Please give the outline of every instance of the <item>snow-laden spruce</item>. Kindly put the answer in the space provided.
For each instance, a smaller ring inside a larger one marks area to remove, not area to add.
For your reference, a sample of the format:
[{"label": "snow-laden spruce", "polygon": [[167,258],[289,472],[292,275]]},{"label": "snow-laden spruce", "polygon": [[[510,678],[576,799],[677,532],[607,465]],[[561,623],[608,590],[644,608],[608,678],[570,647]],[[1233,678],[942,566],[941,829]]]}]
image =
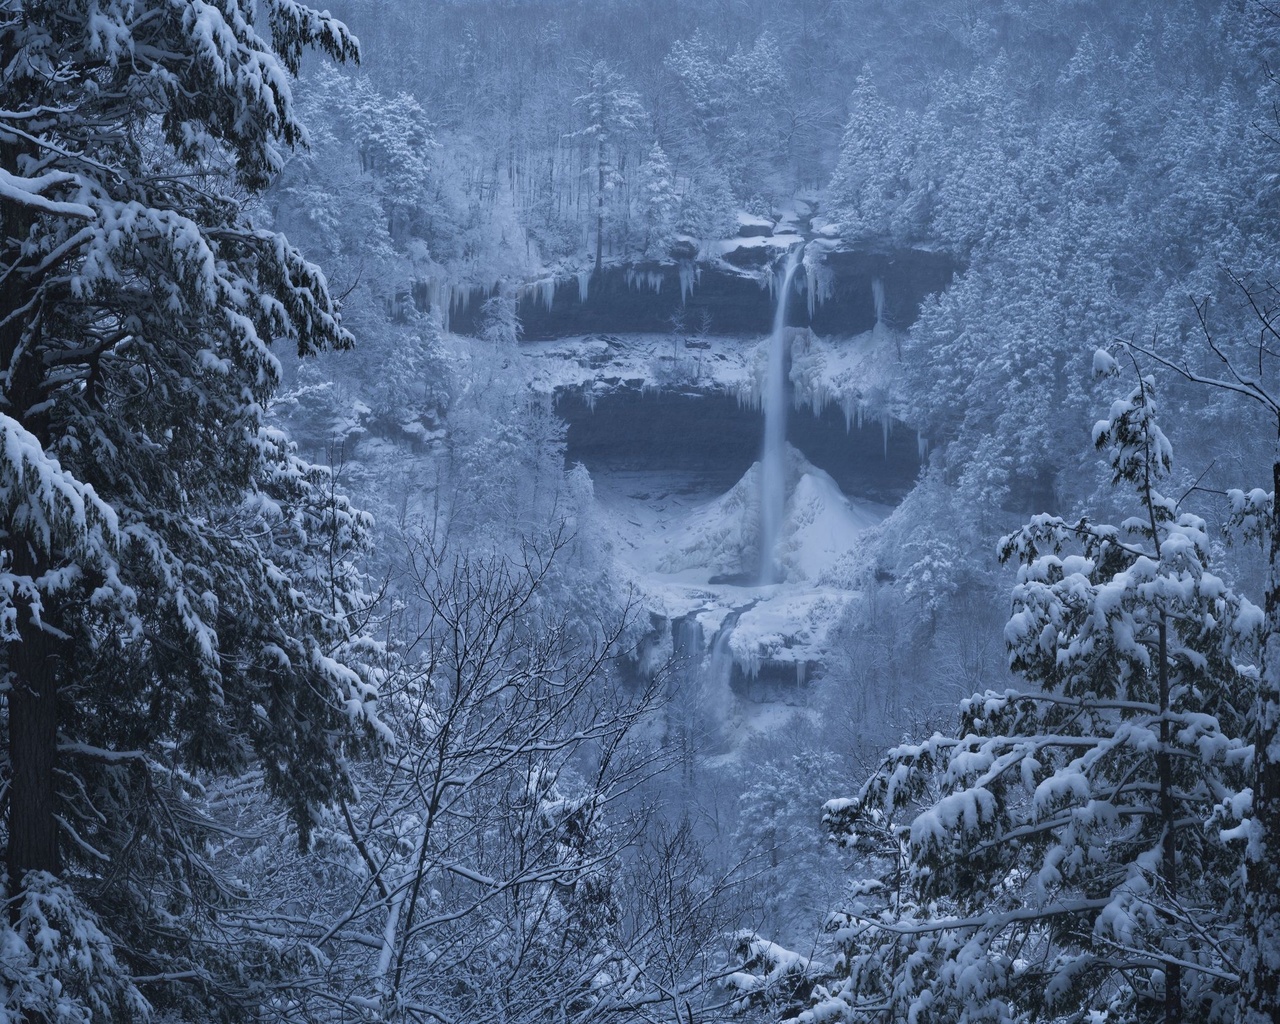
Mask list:
[{"label": "snow-laden spruce", "polygon": [[1090,1010],[1101,1020],[1231,1020],[1234,1013],[1242,916],[1238,827],[1253,752],[1244,739],[1263,613],[1210,571],[1207,527],[1157,490],[1171,469],[1171,447],[1156,422],[1153,381],[1145,377],[1094,429],[1095,442],[1108,451],[1115,483],[1136,491],[1136,514],[1116,527],[1040,515],[1001,542],[1001,555],[1020,564],[1006,636],[1012,666],[1033,685],[1026,690],[988,691],[962,702],[959,730],[895,748],[855,799],[827,803],[824,819],[837,841],[864,851],[879,868],[876,876],[854,886],[851,901],[831,922],[837,966],[817,985],[801,1018],[808,1024],[881,1020],[1015,1022]]},{"label": "snow-laden spruce", "polygon": [[242,889],[210,860],[221,828],[205,800],[207,776],[259,771],[306,841],[315,809],[348,792],[344,748],[376,722],[374,650],[358,636],[366,589],[353,564],[371,524],[336,491],[331,473],[301,461],[264,415],[280,376],[272,342],[307,352],[351,345],[321,274],[280,236],[260,228],[245,210],[304,136],[291,102],[290,81],[309,47],[341,59],[356,55],[356,42],[339,22],[292,0],[33,0],[6,4],[0,18],[0,195],[4,218],[0,255],[0,618],[6,643],[6,914],[0,928],[0,1018],[79,1020],[140,1017],[150,1004],[198,1019],[262,997],[260,987],[282,965],[269,948],[235,933],[218,911]]}]

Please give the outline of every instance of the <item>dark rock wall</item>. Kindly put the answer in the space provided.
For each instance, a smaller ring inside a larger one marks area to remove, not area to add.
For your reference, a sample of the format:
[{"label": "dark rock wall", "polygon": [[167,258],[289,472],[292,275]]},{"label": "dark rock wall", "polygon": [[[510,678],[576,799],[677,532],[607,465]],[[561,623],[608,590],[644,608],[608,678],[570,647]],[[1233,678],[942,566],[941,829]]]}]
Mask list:
[{"label": "dark rock wall", "polygon": [[[568,425],[566,459],[569,464],[581,462],[592,472],[694,472],[716,489],[728,490],[760,456],[763,415],[723,393],[646,392],[622,387],[595,400],[594,409],[576,392],[562,393],[555,408]],[[897,503],[912,486],[921,466],[916,432],[900,424],[890,424],[887,441],[881,421],[848,427],[842,411],[830,406],[818,415],[803,409],[790,412],[787,425],[787,439],[814,464],[831,475],[845,494],[886,503]]]},{"label": "dark rock wall", "polygon": [[903,329],[915,322],[924,298],[950,286],[956,267],[950,256],[941,253],[908,250],[890,253],[879,253],[835,251],[827,255],[824,265],[833,278],[831,295],[817,306],[810,320],[806,302],[792,302],[789,318],[799,326],[810,326],[817,334],[826,336],[862,333],[875,325],[873,282],[879,278],[884,288],[884,321],[891,327]]},{"label": "dark rock wall", "polygon": [[[721,335],[761,335],[771,331],[776,297],[754,277],[722,262],[685,263],[680,265],[650,263],[608,267],[586,279],[586,287],[575,277],[522,287],[517,305],[526,340],[541,340],[596,333],[665,333],[672,330],[672,317],[682,309],[687,334],[703,331]],[[913,322],[924,297],[949,285],[955,266],[945,254],[910,250],[893,252],[831,252],[824,263],[830,276],[827,293],[810,314],[804,275],[797,275],[796,293],[789,307],[789,324],[811,328],[823,335],[855,335],[873,328],[876,317],[872,287],[876,278],[884,283],[886,322],[901,328]],[[479,288],[449,293],[449,328],[462,335],[479,333],[479,312],[489,291]],[[420,306],[436,296],[426,286],[414,290]],[[762,257],[771,251],[756,247],[740,251]]]}]

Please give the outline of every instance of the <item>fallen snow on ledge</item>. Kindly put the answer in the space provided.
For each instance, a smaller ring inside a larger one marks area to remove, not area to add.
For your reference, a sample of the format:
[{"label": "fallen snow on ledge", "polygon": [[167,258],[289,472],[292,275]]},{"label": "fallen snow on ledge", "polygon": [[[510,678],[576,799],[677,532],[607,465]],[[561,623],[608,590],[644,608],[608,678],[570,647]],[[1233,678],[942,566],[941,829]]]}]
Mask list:
[{"label": "fallen snow on ledge", "polygon": [[[564,390],[581,390],[589,402],[620,388],[647,390],[721,392],[734,395],[746,405],[759,408],[768,363],[767,338],[705,337],[650,334],[600,335],[522,343],[520,349],[534,393],[550,396]],[[796,405],[820,411],[828,405],[840,406],[850,424],[894,414],[901,404],[895,392],[897,373],[897,336],[890,330],[880,328],[849,338],[824,338],[803,329],[792,330],[790,375]]]}]

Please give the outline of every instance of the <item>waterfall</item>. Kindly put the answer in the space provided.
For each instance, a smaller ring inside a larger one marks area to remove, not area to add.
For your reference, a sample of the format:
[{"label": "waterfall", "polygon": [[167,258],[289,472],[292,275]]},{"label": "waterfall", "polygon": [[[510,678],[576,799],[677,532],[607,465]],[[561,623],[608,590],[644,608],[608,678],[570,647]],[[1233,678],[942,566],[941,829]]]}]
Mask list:
[{"label": "waterfall", "polygon": [[703,663],[704,669],[704,701],[711,704],[722,703],[732,698],[735,657],[730,645],[733,633],[741,616],[757,603],[753,601],[732,610],[725,616],[713,638],[707,655]]},{"label": "waterfall", "polygon": [[761,504],[760,583],[766,584],[778,583],[778,570],[774,554],[781,530],[785,504],[786,468],[786,321],[788,301],[794,277],[804,249],[801,244],[789,252],[778,297],[769,351],[769,359],[764,396],[765,423],[761,467]]},{"label": "waterfall", "polygon": [[736,620],[736,615],[731,622],[727,622],[716,636],[707,659],[706,678],[716,696],[722,696],[730,692],[733,666],[733,655],[729,645],[732,633],[732,627]]}]

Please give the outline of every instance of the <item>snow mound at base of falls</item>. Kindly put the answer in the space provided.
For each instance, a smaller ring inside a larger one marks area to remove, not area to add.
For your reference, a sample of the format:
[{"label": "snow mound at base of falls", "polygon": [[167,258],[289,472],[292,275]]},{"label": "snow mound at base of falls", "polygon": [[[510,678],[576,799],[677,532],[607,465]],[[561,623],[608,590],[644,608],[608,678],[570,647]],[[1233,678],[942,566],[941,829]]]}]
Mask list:
[{"label": "snow mound at base of falls", "polygon": [[841,556],[855,548],[862,533],[878,524],[889,510],[867,503],[849,501],[828,473],[806,464],[806,469],[797,481],[789,497],[777,554],[786,579],[790,581],[815,580]]},{"label": "snow mound at base of falls", "polygon": [[[889,510],[878,505],[847,499],[830,475],[809,463],[798,449],[787,446],[787,500],[776,554],[787,583],[813,581],[842,555],[857,547],[860,535],[880,522]],[[711,576],[755,577],[760,563],[760,464],[756,462],[728,492],[692,510],[657,559],[655,567],[659,572],[675,574],[699,569]]]},{"label": "snow mound at base of falls", "polygon": [[760,528],[760,465],[757,461],[728,492],[694,509],[668,543],[656,566],[660,573],[677,573],[699,569],[704,570],[711,576],[741,574],[752,570],[758,561],[758,540]]}]

